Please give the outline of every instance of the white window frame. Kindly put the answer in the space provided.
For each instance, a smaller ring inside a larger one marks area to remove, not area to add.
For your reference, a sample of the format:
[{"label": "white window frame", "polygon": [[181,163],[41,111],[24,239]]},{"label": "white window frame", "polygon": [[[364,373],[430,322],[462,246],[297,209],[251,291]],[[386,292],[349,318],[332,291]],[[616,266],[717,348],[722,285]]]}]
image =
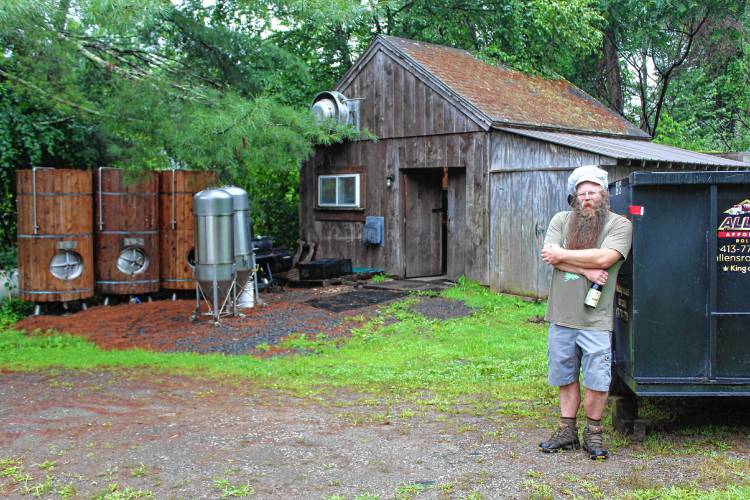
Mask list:
[{"label": "white window frame", "polygon": [[[360,208],[360,174],[338,174],[334,175],[318,175],[318,206],[326,208]],[[346,178],[355,178],[355,202],[352,204],[339,203],[341,180]],[[322,203],[322,184],[324,179],[336,179],[336,201],[333,203]]]}]

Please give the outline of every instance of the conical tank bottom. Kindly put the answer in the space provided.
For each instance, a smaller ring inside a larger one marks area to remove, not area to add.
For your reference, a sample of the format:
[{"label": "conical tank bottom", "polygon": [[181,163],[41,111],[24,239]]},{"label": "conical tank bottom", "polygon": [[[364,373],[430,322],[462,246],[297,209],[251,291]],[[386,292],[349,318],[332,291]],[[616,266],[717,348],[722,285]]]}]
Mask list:
[{"label": "conical tank bottom", "polygon": [[221,280],[216,282],[217,291],[215,296],[214,291],[214,281],[203,281],[199,280],[198,282],[205,297],[211,306],[212,310],[220,310],[225,303],[227,297],[231,290],[232,281]]},{"label": "conical tank bottom", "polygon": [[213,265],[209,264],[197,264],[195,267],[195,277],[205,298],[211,305],[213,311],[218,311],[226,301],[227,296],[231,291],[232,284],[234,279],[232,265],[222,264]]}]

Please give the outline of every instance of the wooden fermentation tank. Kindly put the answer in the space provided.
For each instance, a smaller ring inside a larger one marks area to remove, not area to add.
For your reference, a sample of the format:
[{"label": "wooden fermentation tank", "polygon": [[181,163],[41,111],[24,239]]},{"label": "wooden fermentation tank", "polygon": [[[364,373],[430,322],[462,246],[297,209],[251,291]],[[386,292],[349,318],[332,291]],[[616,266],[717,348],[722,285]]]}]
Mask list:
[{"label": "wooden fermentation tank", "polygon": [[20,297],[24,300],[36,302],[69,301],[90,298],[94,293],[92,176],[90,171],[67,169],[37,168],[17,171],[17,218],[19,279]]},{"label": "wooden fermentation tank", "polygon": [[194,231],[193,196],[198,192],[217,183],[216,173],[175,169],[160,172],[160,194],[159,199],[161,287],[170,290],[195,290],[195,282],[193,278],[194,250],[195,240]]},{"label": "wooden fermentation tank", "polygon": [[157,292],[159,288],[159,266],[158,173],[148,172],[136,183],[126,183],[124,170],[104,167],[96,170],[94,182],[96,279],[96,290],[103,294],[136,294]]}]

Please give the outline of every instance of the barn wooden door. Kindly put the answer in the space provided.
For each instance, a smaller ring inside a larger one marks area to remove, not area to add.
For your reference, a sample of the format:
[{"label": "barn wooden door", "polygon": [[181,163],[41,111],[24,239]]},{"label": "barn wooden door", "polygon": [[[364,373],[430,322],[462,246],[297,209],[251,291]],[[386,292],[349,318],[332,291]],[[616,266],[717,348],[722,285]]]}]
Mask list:
[{"label": "barn wooden door", "polygon": [[404,173],[404,237],[405,277],[433,276],[443,274],[443,232],[444,214],[446,210],[442,186],[442,170],[435,169],[411,170]]}]

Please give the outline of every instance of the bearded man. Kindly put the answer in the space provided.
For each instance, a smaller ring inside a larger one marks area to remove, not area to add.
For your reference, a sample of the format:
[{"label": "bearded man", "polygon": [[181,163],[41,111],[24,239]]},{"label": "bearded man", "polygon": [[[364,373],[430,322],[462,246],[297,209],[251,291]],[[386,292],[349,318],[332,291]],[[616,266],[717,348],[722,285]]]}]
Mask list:
[{"label": "bearded man", "polygon": [[[580,448],[576,419],[581,400],[578,372],[583,372],[584,408],[587,421],[583,435],[583,447],[592,459],[606,459],[609,453],[603,443],[601,419],[607,400],[611,377],[611,334],[613,327],[613,302],[617,273],[631,246],[632,226],[630,221],[610,211],[607,187],[607,172],[595,166],[585,166],[574,169],[568,180],[568,192],[572,197],[573,210],[557,213],[551,220],[541,253],[543,261],[553,267],[552,280],[545,319],[550,322],[548,337],[548,384],[559,387],[560,423],[550,439],[538,445],[546,453]],[[585,296],[593,282],[603,286],[597,308],[584,305]]]}]

